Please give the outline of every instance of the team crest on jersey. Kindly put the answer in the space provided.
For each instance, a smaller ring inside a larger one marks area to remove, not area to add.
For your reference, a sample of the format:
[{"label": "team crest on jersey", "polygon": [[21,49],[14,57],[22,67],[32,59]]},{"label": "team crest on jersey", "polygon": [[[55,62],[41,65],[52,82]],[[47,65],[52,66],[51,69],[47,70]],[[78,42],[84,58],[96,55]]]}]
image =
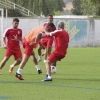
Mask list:
[{"label": "team crest on jersey", "polygon": [[13,35],[13,39],[11,40],[19,41],[18,37],[16,36],[18,35]]},{"label": "team crest on jersey", "polygon": [[20,34],[20,31],[18,31],[18,34]]}]

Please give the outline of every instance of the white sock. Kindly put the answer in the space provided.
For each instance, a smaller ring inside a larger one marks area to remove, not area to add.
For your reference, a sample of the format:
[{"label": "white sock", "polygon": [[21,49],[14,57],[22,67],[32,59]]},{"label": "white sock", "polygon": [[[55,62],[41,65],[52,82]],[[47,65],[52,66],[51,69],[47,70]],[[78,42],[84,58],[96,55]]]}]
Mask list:
[{"label": "white sock", "polygon": [[14,67],[14,64],[12,64],[11,67]]},{"label": "white sock", "polygon": [[21,74],[22,70],[21,68],[18,68],[17,73],[20,74]]},{"label": "white sock", "polygon": [[53,77],[49,76],[47,77],[50,79]]},{"label": "white sock", "polygon": [[41,70],[40,69],[39,65],[37,65],[35,66],[37,70]]},{"label": "white sock", "polygon": [[44,63],[48,62],[46,61],[48,60],[44,60]]}]

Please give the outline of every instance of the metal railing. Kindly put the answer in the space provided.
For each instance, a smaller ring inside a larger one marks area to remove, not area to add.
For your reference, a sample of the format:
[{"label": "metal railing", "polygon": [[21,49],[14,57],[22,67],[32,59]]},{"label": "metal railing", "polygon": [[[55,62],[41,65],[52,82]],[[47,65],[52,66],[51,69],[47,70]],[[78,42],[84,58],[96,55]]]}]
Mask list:
[{"label": "metal railing", "polygon": [[30,10],[23,7],[12,2],[8,0],[0,0],[0,7],[5,8],[6,8],[6,7],[11,9],[11,8],[19,10],[20,12],[26,16],[32,16],[36,17],[38,16],[31,11]]}]

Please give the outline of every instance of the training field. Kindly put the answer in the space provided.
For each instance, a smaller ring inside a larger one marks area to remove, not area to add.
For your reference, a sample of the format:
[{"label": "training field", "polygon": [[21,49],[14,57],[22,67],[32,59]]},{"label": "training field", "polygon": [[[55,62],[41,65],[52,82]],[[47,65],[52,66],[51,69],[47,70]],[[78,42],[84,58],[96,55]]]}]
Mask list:
[{"label": "training field", "polygon": [[[9,71],[9,65],[14,62],[13,57],[11,57],[2,70],[2,75],[0,75],[0,100],[100,100],[100,48],[70,48],[69,47],[67,56],[62,61],[57,63],[57,72],[54,74],[52,74],[53,80],[52,82],[42,82],[41,80],[45,78],[45,66],[43,62],[39,63],[40,66],[43,72],[41,75],[38,75],[36,69],[33,64],[31,58],[29,60],[22,72],[23,78],[26,80],[22,81],[19,80],[14,76],[18,68],[18,66],[16,66],[12,74],[9,74],[8,69]],[[0,60],[4,59],[3,58],[4,53],[4,49],[0,49]],[[36,53],[38,52],[36,51],[35,51]]]}]

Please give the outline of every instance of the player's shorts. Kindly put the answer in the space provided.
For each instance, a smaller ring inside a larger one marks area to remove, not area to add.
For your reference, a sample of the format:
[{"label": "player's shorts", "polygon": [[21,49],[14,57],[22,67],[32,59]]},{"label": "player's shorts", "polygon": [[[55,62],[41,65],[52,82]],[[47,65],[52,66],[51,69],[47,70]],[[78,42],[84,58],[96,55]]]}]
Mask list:
[{"label": "player's shorts", "polygon": [[30,46],[28,42],[24,39],[23,39],[22,43],[24,50],[24,54],[28,55],[29,57],[31,55],[33,50],[33,46]]},{"label": "player's shorts", "polygon": [[53,37],[49,37],[49,35],[47,38],[47,36],[41,39],[43,40],[41,41],[44,46],[46,47],[44,48],[51,48],[53,43]]},{"label": "player's shorts", "polygon": [[65,56],[66,55],[61,55],[54,52],[53,52],[49,55],[48,60],[51,62],[61,61],[61,58],[62,60]]},{"label": "player's shorts", "polygon": [[5,56],[9,57],[13,55],[15,60],[20,59],[18,58],[22,59],[22,53],[20,47],[16,47],[18,48],[7,48],[5,54]]}]

